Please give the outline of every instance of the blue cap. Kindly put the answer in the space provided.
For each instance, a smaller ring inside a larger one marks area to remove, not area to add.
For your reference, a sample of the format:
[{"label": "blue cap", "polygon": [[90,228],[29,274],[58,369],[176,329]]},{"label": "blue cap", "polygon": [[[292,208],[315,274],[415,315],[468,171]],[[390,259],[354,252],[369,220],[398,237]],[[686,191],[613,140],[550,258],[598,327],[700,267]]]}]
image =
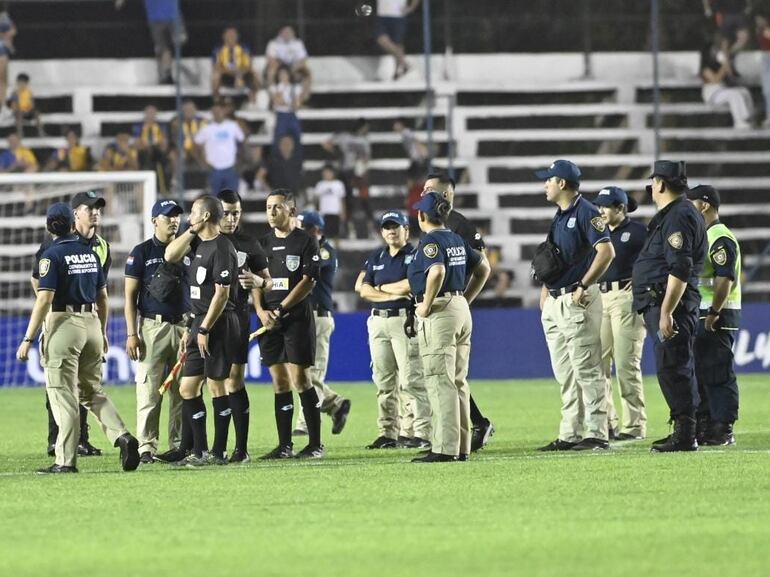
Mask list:
[{"label": "blue cap", "polygon": [[68,219],[71,224],[74,220],[73,217],[72,208],[68,204],[64,202],[57,202],[48,207],[47,213],[47,218],[64,218]]},{"label": "blue cap", "polygon": [[566,160],[556,160],[551,164],[549,168],[535,172],[536,177],[542,180],[546,180],[552,177],[556,177],[575,183],[579,183],[582,175],[580,169],[573,162]]},{"label": "blue cap", "polygon": [[404,226],[408,226],[409,224],[408,218],[402,213],[399,211],[392,210],[394,211],[389,211],[383,214],[380,220],[381,229],[386,223],[391,222],[398,224],[396,225]]},{"label": "blue cap", "polygon": [[184,212],[183,208],[175,201],[171,199],[158,200],[153,206],[152,211],[152,219],[160,215],[169,216],[173,216],[181,214]]},{"label": "blue cap", "polygon": [[316,227],[322,230],[325,228],[325,223],[324,219],[322,215],[316,211],[306,210],[299,214],[297,218],[301,224],[302,228]]},{"label": "blue cap", "polygon": [[412,206],[413,209],[418,210],[426,214],[433,216],[438,216],[435,209],[438,204],[445,199],[440,193],[432,191],[423,195],[417,203]]}]

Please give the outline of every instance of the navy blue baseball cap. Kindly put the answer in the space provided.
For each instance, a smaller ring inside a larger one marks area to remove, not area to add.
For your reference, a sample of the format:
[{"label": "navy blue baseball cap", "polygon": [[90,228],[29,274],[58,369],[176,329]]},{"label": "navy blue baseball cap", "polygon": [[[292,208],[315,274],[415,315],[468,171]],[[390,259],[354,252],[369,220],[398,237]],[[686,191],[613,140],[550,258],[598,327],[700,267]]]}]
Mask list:
[{"label": "navy blue baseball cap", "polygon": [[152,208],[152,218],[162,215],[170,217],[178,215],[184,212],[183,208],[175,201],[171,199],[164,199],[156,201]]},{"label": "navy blue baseball cap", "polygon": [[322,215],[316,211],[306,210],[299,214],[297,218],[301,224],[302,228],[315,227],[323,230],[325,227],[325,221]]},{"label": "navy blue baseball cap", "polygon": [[57,202],[51,205],[50,205],[47,211],[47,219],[60,218],[64,218],[68,220],[72,224],[74,220],[73,216],[72,209],[67,203],[63,202]]},{"label": "navy blue baseball cap", "polygon": [[431,216],[437,216],[436,207],[441,201],[445,201],[444,197],[438,192],[433,191],[427,193],[421,197],[419,201],[412,206],[413,210],[418,210]]},{"label": "navy blue baseball cap", "polygon": [[556,160],[546,169],[534,172],[537,179],[546,180],[553,177],[557,177],[573,183],[579,183],[582,175],[580,170],[577,165],[570,161],[561,159],[560,160]]},{"label": "navy blue baseball cap", "polygon": [[638,206],[638,204],[634,198],[629,196],[626,191],[619,187],[613,186],[609,186],[602,189],[593,201],[594,205],[607,207],[619,205],[621,204],[626,206],[627,212],[632,212],[636,210]]},{"label": "navy blue baseball cap", "polygon": [[86,205],[90,208],[102,208],[106,205],[106,201],[93,190],[86,191],[75,194],[71,200],[71,208],[77,208],[82,205]]},{"label": "navy blue baseball cap", "polygon": [[720,195],[717,189],[709,185],[698,185],[688,190],[687,194],[687,198],[691,200],[701,200],[709,203],[713,207],[717,209],[720,207],[721,201]]},{"label": "navy blue baseball cap", "polygon": [[685,183],[687,179],[686,170],[686,161],[678,161],[660,160],[654,162],[653,169],[649,177],[649,178],[658,177],[664,180],[683,180]]},{"label": "navy blue baseball cap", "polygon": [[388,211],[381,216],[380,223],[381,229],[387,223],[391,222],[401,226],[408,226],[409,224],[408,218],[402,213],[399,211]]}]

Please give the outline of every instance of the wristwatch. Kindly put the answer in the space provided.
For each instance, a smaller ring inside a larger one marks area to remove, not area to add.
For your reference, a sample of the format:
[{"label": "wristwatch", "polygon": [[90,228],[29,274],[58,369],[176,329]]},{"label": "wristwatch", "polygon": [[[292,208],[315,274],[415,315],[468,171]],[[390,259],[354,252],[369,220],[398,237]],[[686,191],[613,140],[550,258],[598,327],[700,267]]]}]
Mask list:
[{"label": "wristwatch", "polygon": [[578,288],[582,288],[583,290],[587,290],[588,287],[582,282],[582,280],[578,282],[577,285]]},{"label": "wristwatch", "polygon": [[203,335],[205,336],[209,334],[209,329],[205,327],[201,326],[200,328],[199,326],[198,333],[199,335]]},{"label": "wristwatch", "polygon": [[279,304],[274,310],[279,316],[284,312],[284,308],[282,304]]},{"label": "wristwatch", "polygon": [[710,306],[707,312],[707,316],[720,316],[720,312],[713,308],[713,306]]}]

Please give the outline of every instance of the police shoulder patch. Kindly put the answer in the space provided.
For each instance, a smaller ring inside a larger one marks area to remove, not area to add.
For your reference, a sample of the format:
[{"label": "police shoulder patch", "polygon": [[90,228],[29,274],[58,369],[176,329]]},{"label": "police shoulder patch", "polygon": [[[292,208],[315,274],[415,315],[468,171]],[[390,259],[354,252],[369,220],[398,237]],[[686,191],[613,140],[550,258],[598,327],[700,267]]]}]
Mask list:
[{"label": "police shoulder patch", "polygon": [[44,258],[39,261],[39,277],[45,277],[49,271],[51,262],[49,258]]},{"label": "police shoulder patch", "polygon": [[678,250],[682,248],[683,244],[683,237],[681,232],[675,232],[668,237],[667,241],[674,249]]},{"label": "police shoulder patch", "polygon": [[423,251],[424,255],[429,258],[435,258],[438,254],[439,251],[437,243],[429,243],[424,246]]},{"label": "police shoulder patch", "polygon": [[720,266],[726,265],[727,259],[727,254],[725,248],[721,248],[715,252],[712,256],[714,263]]},{"label": "police shoulder patch", "polygon": [[325,248],[321,248],[319,252],[322,260],[329,260],[331,255],[329,251]]},{"label": "police shoulder patch", "polygon": [[594,229],[601,233],[605,232],[606,226],[600,215],[591,219],[591,224]]}]

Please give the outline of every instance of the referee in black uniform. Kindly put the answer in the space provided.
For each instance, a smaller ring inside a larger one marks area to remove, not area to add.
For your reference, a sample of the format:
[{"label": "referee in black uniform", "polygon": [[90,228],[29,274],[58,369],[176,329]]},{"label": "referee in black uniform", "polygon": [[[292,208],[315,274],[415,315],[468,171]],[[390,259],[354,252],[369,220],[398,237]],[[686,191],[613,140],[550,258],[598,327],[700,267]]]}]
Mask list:
[{"label": "referee in black uniform", "polygon": [[189,259],[188,274],[191,321],[189,334],[182,339],[186,354],[180,390],[183,401],[183,420],[187,421],[193,433],[193,452],[178,464],[193,466],[228,463],[225,456],[228,421],[223,431],[224,422],[215,419],[215,440],[209,455],[206,427],[206,410],[201,391],[203,380],[207,380],[213,397],[216,390],[224,390],[224,382],[230,374],[231,366],[236,361],[234,344],[240,337],[240,328],[236,311],[236,292],[232,286],[238,278],[237,255],[232,243],[220,232],[220,222],[223,216],[222,202],[215,197],[208,195],[200,198],[193,204],[189,220],[190,227],[167,246],[165,256],[166,262],[175,263]]},{"label": "referee in black uniform", "polygon": [[320,435],[320,400],[308,374],[315,361],[315,325],[310,296],[319,273],[319,249],[317,241],[301,228],[292,228],[291,220],[295,207],[292,193],[280,188],[268,194],[266,205],[267,219],[272,230],[260,240],[267,257],[273,284],[271,292],[264,293],[258,288],[257,312],[262,325],[268,329],[259,340],[262,363],[268,367],[273,380],[275,395],[275,414],[279,445],[261,459],[283,459],[293,457],[292,428],[294,406],[293,401],[292,386],[298,391],[308,431],[309,444],[295,456],[299,458],[320,458],[325,454]]},{"label": "referee in black uniform", "polygon": [[[467,242],[470,247],[481,253],[482,259],[486,260],[485,250],[486,246],[481,235],[473,223],[453,208],[446,221],[446,227]],[[470,414],[473,427],[473,432],[471,444],[471,452],[477,451],[486,445],[495,431],[494,424],[488,419],[484,417],[471,394],[470,399]],[[442,194],[449,202],[454,207],[455,183],[454,179],[443,173],[432,173],[427,176],[423,189],[423,196],[429,192],[437,192]]]}]

